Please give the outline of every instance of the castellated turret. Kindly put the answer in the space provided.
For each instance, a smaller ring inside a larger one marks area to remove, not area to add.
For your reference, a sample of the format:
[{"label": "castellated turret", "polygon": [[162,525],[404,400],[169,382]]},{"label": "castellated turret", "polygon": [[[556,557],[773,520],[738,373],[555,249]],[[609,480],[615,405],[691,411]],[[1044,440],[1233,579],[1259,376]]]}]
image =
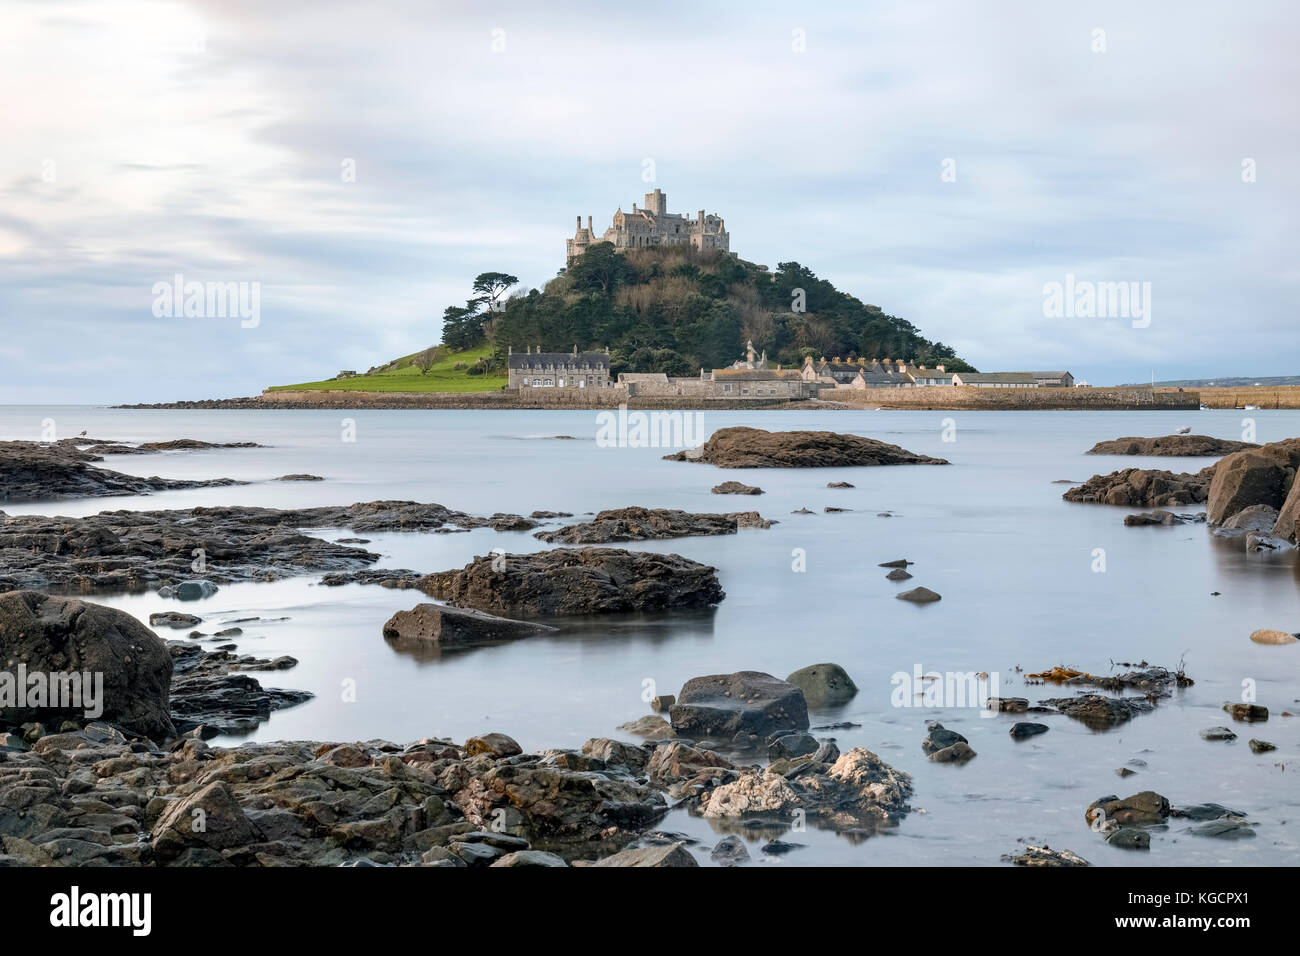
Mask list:
[{"label": "castellated turret", "polygon": [[620,207],[614,214],[612,225],[598,238],[592,227],[592,217],[588,216],[586,228],[582,226],[581,215],[577,217],[575,236],[566,241],[566,264],[584,253],[591,244],[598,242],[610,242],[619,250],[668,245],[688,244],[695,249],[729,251],[729,237],[722,217],[699,210],[696,217],[668,213],[667,208],[667,195],[657,188],[644,196],[644,209],[634,203],[632,213],[624,213]]}]

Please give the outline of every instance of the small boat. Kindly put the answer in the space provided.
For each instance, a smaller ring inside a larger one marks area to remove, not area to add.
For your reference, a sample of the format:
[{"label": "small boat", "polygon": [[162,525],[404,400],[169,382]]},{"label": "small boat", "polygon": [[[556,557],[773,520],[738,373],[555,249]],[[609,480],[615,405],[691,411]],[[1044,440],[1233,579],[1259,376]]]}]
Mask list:
[{"label": "small boat", "polygon": [[1258,410],[1259,406],[1251,404],[1243,405],[1243,410]]},{"label": "small boat", "polygon": [[1209,410],[1209,406],[1206,405],[1202,403],[1199,407],[1200,410]]}]

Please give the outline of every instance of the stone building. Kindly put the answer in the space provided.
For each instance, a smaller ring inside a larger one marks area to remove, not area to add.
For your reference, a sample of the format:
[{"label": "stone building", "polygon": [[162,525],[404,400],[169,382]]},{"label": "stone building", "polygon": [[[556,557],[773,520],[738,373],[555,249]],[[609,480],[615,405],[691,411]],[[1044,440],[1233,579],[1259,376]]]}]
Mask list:
[{"label": "stone building", "polygon": [[1034,377],[1040,387],[1075,387],[1075,380],[1072,374],[1067,371],[1036,371],[1028,373]]},{"label": "stone building", "polygon": [[1031,373],[1025,372],[1004,372],[1002,373],[955,373],[953,377],[953,384],[959,386],[971,386],[981,388],[1039,388],[1039,383]]},{"label": "stone building", "polygon": [[538,346],[535,351],[530,345],[524,354],[515,353],[509,346],[508,363],[508,388],[603,388],[611,386],[608,348],[603,352],[587,352],[579,353],[575,344],[572,353],[542,352]]},{"label": "stone building", "polygon": [[612,225],[597,238],[590,215],[584,228],[581,217],[577,216],[577,227],[573,238],[566,240],[566,264],[584,253],[591,244],[610,241],[619,250],[670,245],[689,245],[698,250],[729,251],[729,237],[722,217],[699,210],[695,218],[667,212],[667,195],[657,188],[645,197],[645,207],[639,209],[634,202],[631,213],[625,213],[620,206],[614,215]]}]

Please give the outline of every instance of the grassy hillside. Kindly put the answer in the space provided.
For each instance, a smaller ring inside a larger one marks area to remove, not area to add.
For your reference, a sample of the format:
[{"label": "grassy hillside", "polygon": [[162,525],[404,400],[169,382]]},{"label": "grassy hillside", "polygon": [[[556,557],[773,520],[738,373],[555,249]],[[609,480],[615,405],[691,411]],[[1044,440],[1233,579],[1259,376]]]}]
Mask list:
[{"label": "grassy hillside", "polygon": [[773,363],[796,368],[805,358],[900,359],[923,364],[946,364],[950,371],[974,371],[943,342],[927,340],[913,324],[841,291],[797,262],[781,262],[775,271],[722,252],[697,252],[687,245],[620,251],[608,243],[597,243],[541,289],[521,290],[516,277],[502,272],[486,272],[474,279],[466,305],[446,308],[437,362],[421,373],[419,352],[406,356],[358,376],[275,387],[279,390],[332,390],[398,392],[480,392],[505,386],[507,349],[539,348],[548,352],[609,351],[612,372],[658,372],[693,378],[702,369],[723,368],[742,356],[749,340]]},{"label": "grassy hillside", "polygon": [[445,354],[423,375],[416,363],[419,353],[408,355],[365,373],[350,378],[276,386],[271,390],[337,390],[391,392],[476,392],[497,390],[508,382],[504,374],[470,375],[469,370],[475,363],[492,355],[493,348],[487,344],[460,353],[444,349]]}]

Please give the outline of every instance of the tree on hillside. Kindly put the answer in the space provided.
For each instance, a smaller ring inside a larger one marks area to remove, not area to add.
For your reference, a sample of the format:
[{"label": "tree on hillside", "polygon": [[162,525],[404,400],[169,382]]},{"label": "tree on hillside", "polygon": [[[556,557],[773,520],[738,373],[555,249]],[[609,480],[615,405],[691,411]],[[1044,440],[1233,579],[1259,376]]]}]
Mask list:
[{"label": "tree on hillside", "polygon": [[431,347],[419,353],[416,357],[414,363],[421,373],[421,375],[426,375],[437,362],[439,358],[439,349],[436,347]]},{"label": "tree on hillside", "polygon": [[483,318],[479,313],[471,300],[466,307],[448,306],[444,313],[442,341],[445,345],[456,351],[462,351],[472,348],[483,340],[485,334],[482,326]]},{"label": "tree on hillside", "polygon": [[619,284],[635,276],[635,270],[621,253],[617,252],[613,244],[608,242],[600,242],[589,246],[583,255],[577,259],[569,266],[567,274],[571,281],[573,290],[581,292],[598,292],[608,297]]},{"label": "tree on hillside", "polygon": [[506,291],[519,283],[519,279],[515,276],[500,272],[485,272],[476,277],[472,286],[475,296],[469,300],[471,304],[477,303],[481,309],[491,312],[500,312],[506,301],[502,298]]}]

